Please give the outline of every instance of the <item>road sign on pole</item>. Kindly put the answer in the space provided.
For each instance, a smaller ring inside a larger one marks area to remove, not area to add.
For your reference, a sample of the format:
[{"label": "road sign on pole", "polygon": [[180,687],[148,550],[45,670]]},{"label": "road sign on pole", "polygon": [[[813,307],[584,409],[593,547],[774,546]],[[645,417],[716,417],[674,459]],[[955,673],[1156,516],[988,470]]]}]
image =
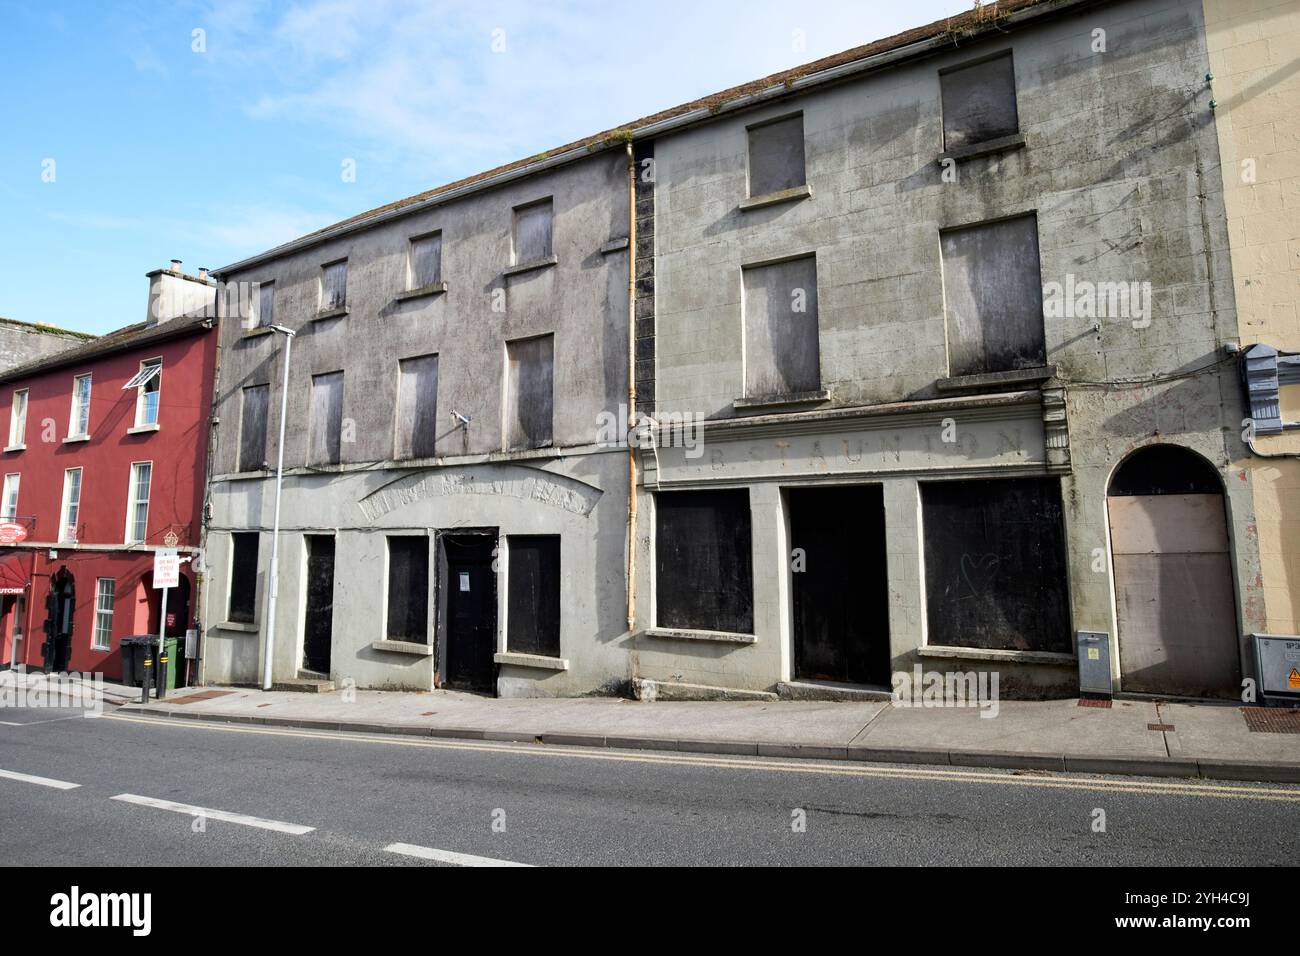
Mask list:
[{"label": "road sign on pole", "polygon": [[164,678],[165,664],[168,663],[166,654],[165,637],[167,622],[167,608],[169,589],[179,585],[180,558],[176,548],[162,548],[155,551],[153,578],[153,587],[163,589],[160,612],[156,676],[156,697],[162,699],[165,695]]},{"label": "road sign on pole", "polygon": [[173,548],[165,548],[155,551],[153,574],[153,588],[170,588],[179,586],[180,559],[177,550]]}]

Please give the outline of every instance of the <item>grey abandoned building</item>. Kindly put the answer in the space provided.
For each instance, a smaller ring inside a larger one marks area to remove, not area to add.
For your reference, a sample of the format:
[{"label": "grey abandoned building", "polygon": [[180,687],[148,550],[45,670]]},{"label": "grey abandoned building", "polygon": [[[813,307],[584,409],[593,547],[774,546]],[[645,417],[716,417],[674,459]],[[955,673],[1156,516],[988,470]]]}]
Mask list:
[{"label": "grey abandoned building", "polygon": [[[631,687],[661,696],[820,694],[890,686],[891,674],[915,668],[999,672],[1005,695],[1077,693],[1076,632],[1104,633],[1116,689],[1205,696],[1235,695],[1249,667],[1245,634],[1263,629],[1251,488],[1239,475],[1245,410],[1234,350],[1238,332],[1201,0],[1008,0],[674,109],[540,156],[373,211],[219,271],[230,289],[256,288],[249,323],[223,322],[209,535],[204,671],[207,681],[254,683],[261,675],[279,429],[286,461],[273,667],[277,682],[321,675],[367,687],[465,686],[512,695],[576,695]],[[632,449],[599,439],[600,421],[634,405]],[[293,331],[285,422],[279,412],[288,338],[273,326]],[[699,443],[667,440],[686,421]]]}]

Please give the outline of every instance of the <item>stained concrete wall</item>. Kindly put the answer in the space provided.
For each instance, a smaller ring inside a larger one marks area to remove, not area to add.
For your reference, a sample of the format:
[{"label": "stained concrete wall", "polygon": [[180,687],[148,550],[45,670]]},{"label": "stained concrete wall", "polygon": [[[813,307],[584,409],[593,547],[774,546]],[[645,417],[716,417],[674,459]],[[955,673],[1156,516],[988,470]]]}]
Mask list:
[{"label": "stained concrete wall", "polygon": [[[1243,347],[1260,341],[1287,352],[1300,352],[1300,305],[1296,302],[1300,279],[1300,103],[1300,75],[1294,67],[1300,58],[1300,0],[1204,0],[1210,63],[1217,102],[1216,119],[1237,307]],[[1300,634],[1300,521],[1295,512],[1300,496],[1300,430],[1258,439],[1259,451],[1277,458],[1244,457],[1236,462],[1253,491],[1262,576],[1263,628],[1274,634]]]},{"label": "stained concrete wall", "polygon": [[[602,253],[601,246],[628,233],[626,157],[612,150],[524,180],[469,196],[223,277],[227,283],[275,281],[275,321],[296,330],[290,372],[279,606],[273,670],[277,680],[296,676],[302,653],[306,533],[337,534],[332,676],[361,686],[427,689],[433,686],[435,658],[373,649],[384,628],[384,534],[430,534],[448,529],[495,527],[503,534],[562,535],[562,660],[541,668],[507,660],[499,668],[506,693],[569,694],[600,688],[626,669],[606,646],[625,629],[624,574],[627,510],[626,451],[596,447],[599,414],[626,401],[628,250]],[[267,383],[271,390],[266,460],[275,462],[284,339],[224,322],[210,538],[204,678],[215,683],[257,681],[271,544],[273,475],[237,472],[240,392],[247,385]],[[507,341],[543,334],[554,335],[554,448],[502,453]],[[438,440],[436,458],[394,461],[399,360],[438,353]],[[341,464],[306,468],[311,375],[344,371]],[[241,529],[262,529],[257,626],[227,624],[229,533]],[[510,276],[513,207],[553,196],[555,264]],[[406,300],[408,239],[441,229],[444,292]],[[318,320],[321,265],[345,256],[349,259],[346,316]],[[504,609],[506,567],[503,559],[497,590]],[[466,429],[458,426],[453,410],[472,419]]]},{"label": "stained concrete wall", "polygon": [[76,346],[82,345],[95,337],[93,336],[0,318],[0,374]]},{"label": "stained concrete wall", "polygon": [[[1214,118],[1203,79],[1209,67],[1199,0],[1135,0],[1092,7],[819,92],[808,92],[656,140],[656,407],[732,421],[753,412],[732,404],[744,394],[742,269],[748,263],[810,253],[817,257],[822,385],[830,401],[778,424],[735,427],[748,440],[732,449],[712,430],[702,465],[653,462],[646,487],[749,486],[753,497],[756,642],[743,645],[641,637],[636,664],[643,678],[764,689],[790,676],[789,572],[783,544],[784,511],[778,488],[796,482],[858,479],[884,482],[890,555],[891,652],[895,669],[955,654],[962,666],[1002,668],[1004,691],[1059,693],[1077,685],[1072,661],[932,648],[925,642],[916,481],[961,475],[1062,474],[1073,627],[1108,631],[1118,663],[1106,516],[1106,485],[1117,464],[1137,447],[1164,440],[1203,454],[1223,475],[1233,540],[1239,621],[1243,634],[1263,622],[1252,501],[1238,468],[1241,401],[1233,367],[1220,361],[1237,330]],[[1045,317],[1047,360],[1058,368],[1044,393],[1029,384],[1040,430],[1014,426],[1021,412],[932,404],[949,369],[940,231],[1036,212],[1043,282],[1150,282],[1150,314],[1099,318],[1082,314]],[[955,183],[943,177],[940,70],[1013,49],[1023,147],[960,162]],[[747,124],[802,109],[811,198],[744,211]],[[848,465],[847,450],[864,434],[849,409],[919,399],[887,431],[865,433],[879,452]],[[653,518],[647,506],[638,531],[638,625],[653,626]],[[937,448],[944,417],[973,442],[938,462],[919,453],[925,433]],[[819,417],[842,415],[832,440],[816,451],[799,438]],[[999,450],[997,436],[1009,434],[1017,447]],[[1105,53],[1094,50],[1097,29],[1105,30]],[[1069,424],[1054,420],[1062,400]]]},{"label": "stained concrete wall", "polygon": [[[332,672],[364,686],[429,687],[437,661],[370,649],[382,623],[382,535],[489,526],[507,533],[563,534],[562,670],[503,659],[499,689],[506,693],[586,693],[633,678],[763,691],[792,676],[788,526],[782,489],[798,483],[880,482],[886,511],[891,664],[1000,670],[1004,694],[1065,694],[1077,682],[1072,657],[931,647],[926,640],[921,481],[1059,474],[1065,510],[1072,626],[1108,631],[1118,667],[1105,495],[1110,474],[1133,449],[1164,440],[1202,453],[1224,476],[1242,633],[1263,623],[1252,497],[1239,469],[1241,402],[1234,369],[1219,360],[1237,330],[1216,133],[1203,78],[1209,67],[1199,0],[1124,0],[1057,17],[884,71],[711,120],[654,140],[654,199],[642,190],[636,214],[655,217],[638,254],[638,365],[658,416],[678,410],[708,417],[703,458],[668,448],[642,454],[643,494],[636,540],[636,627],[628,634],[622,619],[626,459],[588,446],[598,410],[615,408],[625,394],[626,251],[603,257],[599,246],[627,229],[622,157],[611,153],[279,258],[227,279],[276,281],[276,319],[300,330],[291,374],[284,556],[275,674],[293,676],[301,651],[303,533],[336,531],[340,541]],[[950,392],[941,231],[1035,213],[1044,283],[1151,283],[1151,312],[1145,315],[1045,317],[1046,354],[1057,375]],[[655,632],[654,490],[744,486],[752,500],[755,632],[745,642]],[[743,267],[809,255],[817,256],[820,381],[830,398],[810,411],[737,408],[744,393]],[[270,527],[270,484],[263,475],[234,475],[238,389],[266,381],[278,390],[280,342],[225,324],[208,608],[224,608],[221,562],[231,529]],[[943,178],[940,70],[1013,49],[1023,147],[960,162],[956,182]],[[556,335],[555,450],[501,456],[504,342],[549,332]],[[391,460],[397,360],[432,352],[440,354],[439,410],[473,415],[469,431],[449,430],[432,461],[398,463]],[[810,197],[745,211],[747,126],[801,110]],[[354,424],[338,467],[303,470],[308,376],[339,369],[347,373],[343,417]],[[512,208],[553,194],[557,265],[509,278]],[[208,679],[249,681],[256,675],[259,637],[208,618]],[[445,294],[403,302],[407,237],[443,229]],[[321,263],[349,256],[349,315],[315,322]],[[490,311],[495,291],[504,290],[508,312]],[[274,442],[279,401],[274,393],[269,431]],[[270,547],[264,533],[262,588]]]}]

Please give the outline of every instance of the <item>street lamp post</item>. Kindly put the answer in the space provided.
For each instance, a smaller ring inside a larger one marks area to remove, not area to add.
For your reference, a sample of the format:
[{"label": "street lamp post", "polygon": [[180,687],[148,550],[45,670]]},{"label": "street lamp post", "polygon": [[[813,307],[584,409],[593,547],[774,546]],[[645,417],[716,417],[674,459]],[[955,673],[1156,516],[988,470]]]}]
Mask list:
[{"label": "street lamp post", "polygon": [[270,691],[272,685],[272,670],[276,607],[278,592],[278,560],[281,496],[283,477],[284,452],[289,374],[292,342],[295,332],[283,326],[271,325],[271,331],[285,335],[284,365],[279,428],[278,457],[276,475],[272,544],[266,618],[266,636],[264,648],[262,689]]}]

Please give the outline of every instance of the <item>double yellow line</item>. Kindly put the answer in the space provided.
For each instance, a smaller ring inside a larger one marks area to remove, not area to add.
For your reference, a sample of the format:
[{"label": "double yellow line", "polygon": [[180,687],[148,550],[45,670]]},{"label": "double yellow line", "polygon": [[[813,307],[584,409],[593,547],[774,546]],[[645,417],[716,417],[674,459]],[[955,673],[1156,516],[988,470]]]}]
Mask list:
[{"label": "double yellow line", "polygon": [[1300,803],[1300,788],[1266,787],[1222,784],[1078,777],[1045,772],[932,769],[798,759],[703,755],[648,751],[622,751],[526,744],[467,741],[298,729],[229,725],[205,721],[105,714],[105,719],[162,727],[260,735],[357,742],[428,749],[517,754],[526,756],[770,772],[921,781],[932,781],[1142,794],[1158,796],[1193,796]]}]

